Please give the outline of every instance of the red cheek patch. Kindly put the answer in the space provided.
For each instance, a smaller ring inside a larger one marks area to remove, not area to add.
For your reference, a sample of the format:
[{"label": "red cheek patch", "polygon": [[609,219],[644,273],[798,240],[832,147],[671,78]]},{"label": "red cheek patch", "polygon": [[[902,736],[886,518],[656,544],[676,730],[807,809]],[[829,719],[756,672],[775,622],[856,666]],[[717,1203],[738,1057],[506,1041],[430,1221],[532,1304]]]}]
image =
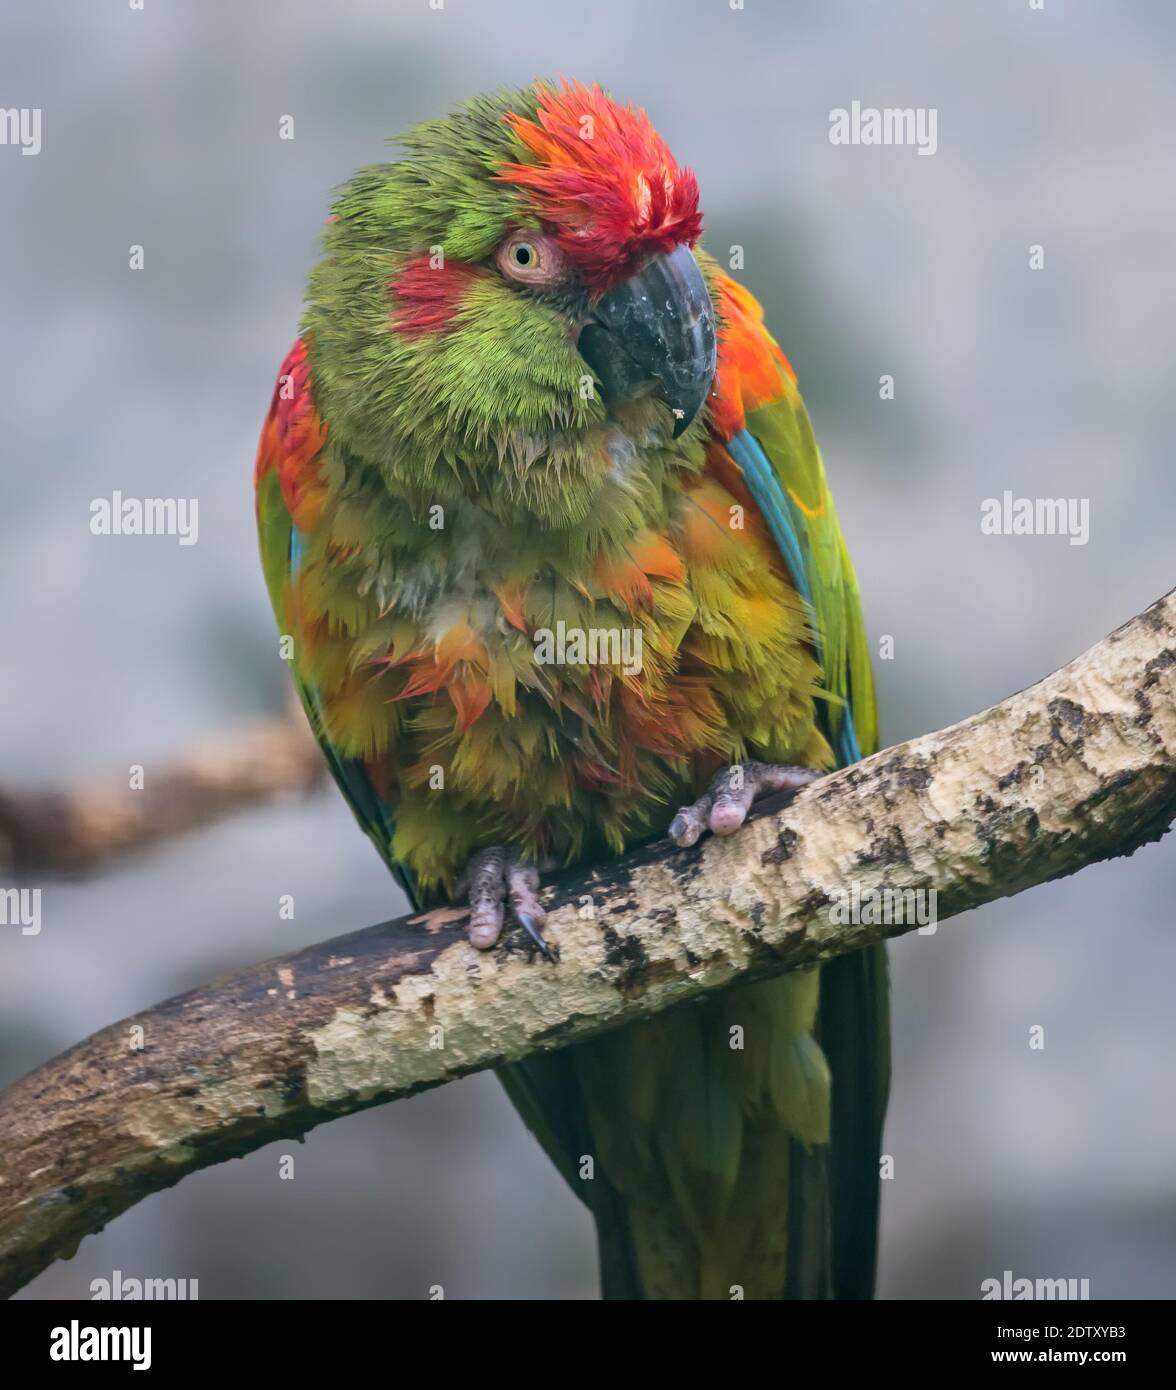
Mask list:
[{"label": "red cheek patch", "polygon": [[435,333],[443,330],[449,326],[473,284],[487,274],[481,268],[459,261],[444,261],[439,265],[432,264],[434,258],[425,253],[410,259],[389,287],[396,301],[391,320],[392,329],[410,336]]}]

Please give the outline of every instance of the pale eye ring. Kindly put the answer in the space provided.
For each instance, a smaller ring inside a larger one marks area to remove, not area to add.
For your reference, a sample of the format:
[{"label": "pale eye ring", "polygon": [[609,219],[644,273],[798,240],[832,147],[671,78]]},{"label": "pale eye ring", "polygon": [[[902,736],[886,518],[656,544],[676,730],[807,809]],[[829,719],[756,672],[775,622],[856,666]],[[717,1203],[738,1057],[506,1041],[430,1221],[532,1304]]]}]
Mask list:
[{"label": "pale eye ring", "polygon": [[516,283],[536,289],[545,289],[563,281],[566,271],[566,261],[554,239],[539,233],[514,232],[501,243],[496,256],[497,265],[504,276]]}]

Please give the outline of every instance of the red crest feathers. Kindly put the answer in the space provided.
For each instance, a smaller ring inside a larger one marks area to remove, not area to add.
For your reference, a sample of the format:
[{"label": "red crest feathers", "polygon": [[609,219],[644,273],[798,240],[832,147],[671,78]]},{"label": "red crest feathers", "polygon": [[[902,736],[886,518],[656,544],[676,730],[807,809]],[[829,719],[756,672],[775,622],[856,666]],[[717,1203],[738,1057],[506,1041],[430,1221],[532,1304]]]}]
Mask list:
[{"label": "red crest feathers", "polygon": [[504,119],[537,161],[503,165],[496,177],[524,190],[533,213],[550,228],[561,248],[574,261],[591,291],[598,294],[634,270],[648,255],[695,243],[701,232],[697,181],[691,169],[680,167],[642,109],[616,105],[597,87],[565,82],[558,91],[539,83],[537,121],[508,112]]}]

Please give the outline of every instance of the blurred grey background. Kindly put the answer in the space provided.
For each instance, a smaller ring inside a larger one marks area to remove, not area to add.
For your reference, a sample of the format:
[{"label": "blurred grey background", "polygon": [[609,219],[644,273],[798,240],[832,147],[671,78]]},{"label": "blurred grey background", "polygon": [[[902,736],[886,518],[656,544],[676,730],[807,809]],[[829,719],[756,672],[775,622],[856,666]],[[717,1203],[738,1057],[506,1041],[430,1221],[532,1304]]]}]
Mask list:
[{"label": "blurred grey background", "polygon": [[[281,704],[285,680],[256,557],[250,483],[255,442],[333,190],[358,165],[388,157],[384,138],[487,87],[574,75],[645,105],[679,158],[699,173],[710,249],[746,248],[743,274],[800,374],[861,578],[872,636],[892,635],[895,659],[878,664],[886,740],[940,727],[1036,680],[1160,595],[1173,583],[1173,246],[1176,11],[1162,0],[1052,0],[1038,13],[1024,0],[730,1],[364,0],[185,3],[3,0],[0,106],[43,108],[42,151],[35,159],[0,145],[0,358],[4,783],[37,785],[158,760],[204,733]],[[1093,1297],[1176,1295],[1176,1098],[1173,1089],[1176,846],[1170,841],[894,945],[895,1081],[886,1142],[896,1173],[884,1186],[882,1296],[975,1298],[986,1276],[1089,1277]],[[592,1298],[596,1263],[588,1221],[486,1074],[319,1130],[193,1177],[135,1208],[32,1283],[26,1296],[86,1297],[92,1277],[124,1274],[198,1278],[202,1297],[422,1297],[438,1282],[450,1297]],[[335,792],[240,818],[83,884],[45,884],[41,936],[0,928],[0,1082],[11,1079],[100,1026],[229,968],[394,915],[398,894]],[[200,543],[91,536],[88,504],[116,489],[133,496],[198,496]],[[829,111],[852,103],[938,108],[938,153],[829,145]],[[1091,541],[980,535],[980,500],[1013,493],[1090,498]],[[295,895],[295,921],[278,920],[278,895]],[[280,1155],[294,1153],[295,1181],[278,1180]],[[145,247],[145,270],[128,270],[130,245]],[[1029,245],[1045,247],[1045,270],[1029,270]],[[894,374],[895,400],[879,400],[881,374]],[[1033,1024],[1045,1026],[1045,1051],[1028,1048]],[[295,140],[278,140],[281,116],[294,116]]]}]

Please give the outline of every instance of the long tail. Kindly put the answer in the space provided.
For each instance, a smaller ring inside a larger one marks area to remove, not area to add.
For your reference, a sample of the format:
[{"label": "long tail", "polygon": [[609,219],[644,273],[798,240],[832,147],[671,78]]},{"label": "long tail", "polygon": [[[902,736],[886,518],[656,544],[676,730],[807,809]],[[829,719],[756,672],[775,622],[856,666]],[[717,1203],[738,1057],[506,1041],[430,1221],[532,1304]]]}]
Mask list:
[{"label": "long tail", "polygon": [[885,945],[875,945],[823,965],[819,1031],[834,1080],[831,1137],[832,1146],[833,1296],[839,1299],[867,1299],[873,1296],[876,1270],[881,1149],[890,1078],[889,971]]},{"label": "long tail", "polygon": [[597,1225],[603,1294],[607,1298],[858,1298],[870,1296],[874,1274],[881,1125],[887,1087],[885,955],[872,949],[812,971],[734,989],[700,1007],[689,1007],[500,1073],[511,1098],[572,1187],[591,1208]]}]

